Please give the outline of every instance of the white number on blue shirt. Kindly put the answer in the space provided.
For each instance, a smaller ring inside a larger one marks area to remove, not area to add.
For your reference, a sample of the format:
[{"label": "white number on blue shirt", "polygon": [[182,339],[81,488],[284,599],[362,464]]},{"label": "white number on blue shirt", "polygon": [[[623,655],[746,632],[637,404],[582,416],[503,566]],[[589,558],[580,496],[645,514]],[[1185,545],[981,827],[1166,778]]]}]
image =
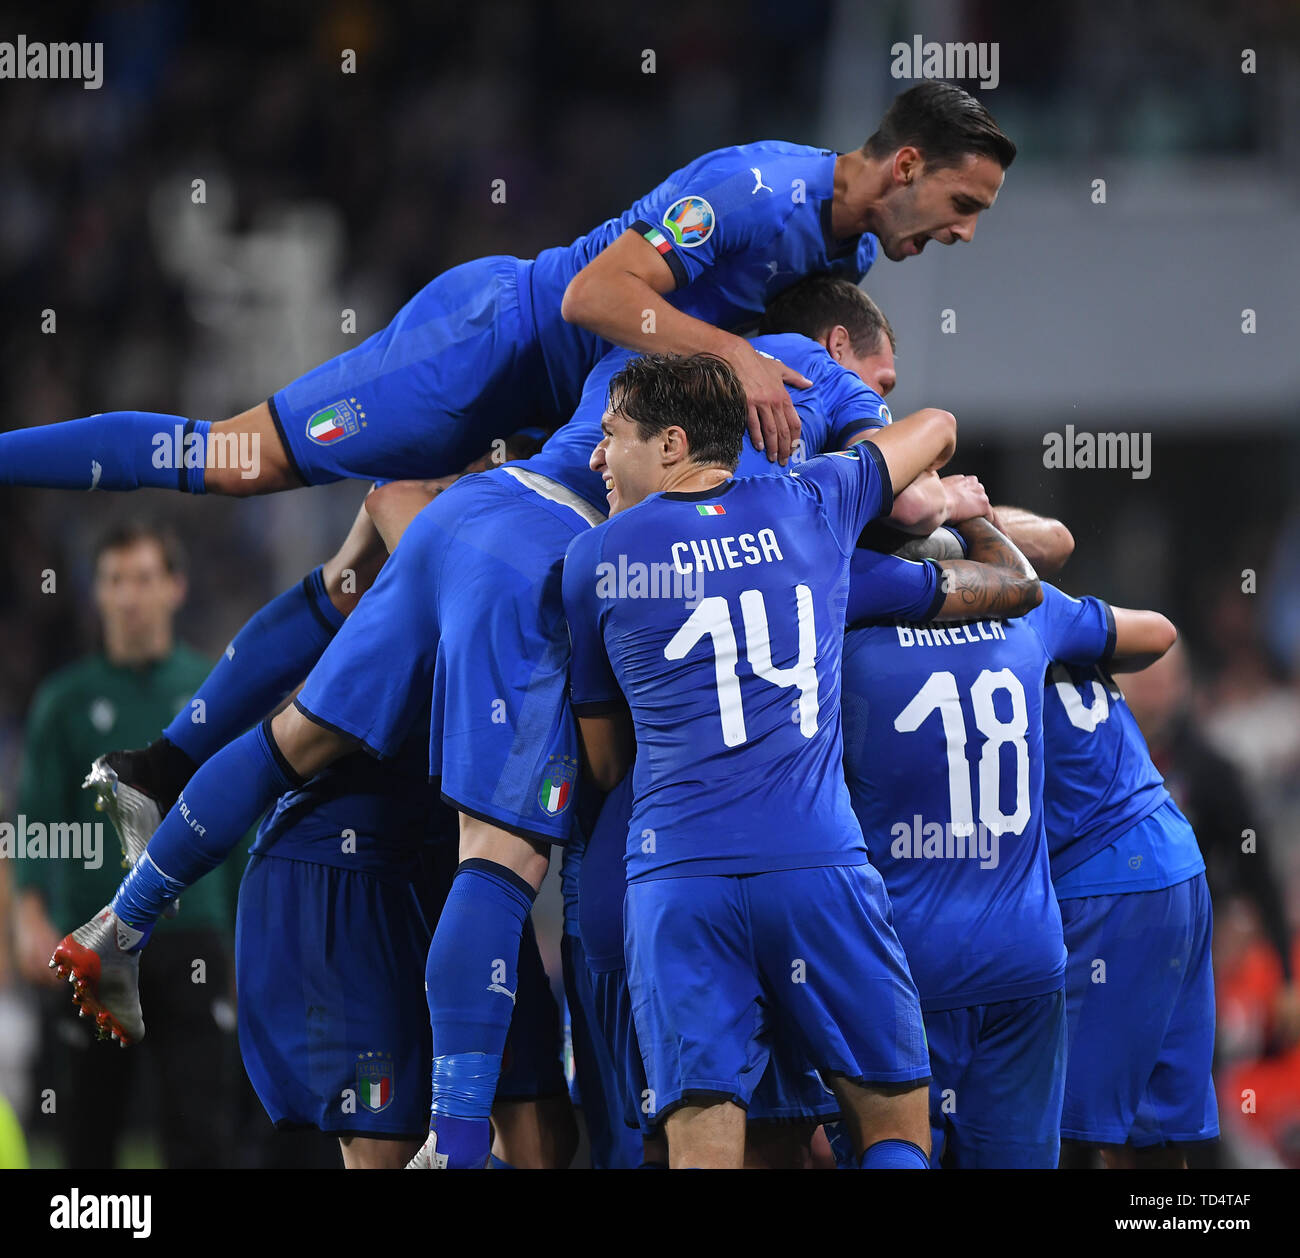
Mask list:
[{"label": "white number on blue shirt", "polygon": [[[1099,680],[1092,680],[1092,702],[1085,705],[1079,691],[1074,684],[1067,669],[1062,664],[1054,664],[1048,672],[1072,726],[1090,734],[1109,717],[1109,706],[1106,689]],[[1123,696],[1117,687],[1110,691],[1117,700]]]},{"label": "white number on blue shirt", "polygon": [[[985,736],[978,765],[980,794],[979,821],[995,834],[1021,834],[1030,817],[1028,746],[1025,737],[1028,726],[1026,697],[1020,681],[1009,668],[982,671],[971,686],[970,699],[977,729]],[[893,727],[899,732],[918,731],[934,711],[939,711],[947,748],[950,815],[954,835],[971,835],[975,826],[972,785],[965,755],[967,732],[955,675],[947,670],[933,673],[896,718]],[[1014,810],[1008,814],[1001,806],[1001,746],[1011,744],[1015,757]],[[1005,722],[996,715],[992,696],[999,690],[1011,695],[1011,718]]]},{"label": "white number on blue shirt", "polygon": [[[803,584],[795,586],[799,652],[794,666],[785,668],[773,666],[767,610],[761,590],[744,590],[739,597],[746,642],[746,658],[757,676],[781,688],[798,687],[799,725],[802,736],[811,739],[818,730],[818,684],[816,672],[816,638],[811,590]],[[715,661],[715,675],[724,744],[731,748],[747,741],[739,678],[735,672],[739,656],[728,600],[722,596],[711,596],[702,600],[663,650],[666,660],[682,660],[706,635],[712,639]]]}]

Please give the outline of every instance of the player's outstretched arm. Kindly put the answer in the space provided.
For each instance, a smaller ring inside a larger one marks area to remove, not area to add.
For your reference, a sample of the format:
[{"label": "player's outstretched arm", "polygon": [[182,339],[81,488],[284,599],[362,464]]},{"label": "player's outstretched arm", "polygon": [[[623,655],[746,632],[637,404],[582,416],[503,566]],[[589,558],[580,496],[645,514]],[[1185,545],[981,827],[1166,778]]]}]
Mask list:
[{"label": "player's outstretched arm", "polygon": [[677,286],[671,269],[656,249],[638,233],[629,229],[604,249],[568,283],[562,302],[562,317],[619,346],[646,353],[710,353],[727,360],[740,379],[749,403],[749,434],[756,448],[766,451],[770,460],[786,463],[800,434],[800,422],[785,386],[811,387],[810,380],[777,360],[759,354],[747,341],[675,309],[664,297]]},{"label": "player's outstretched arm", "polygon": [[998,528],[1012,539],[1041,576],[1050,578],[1058,573],[1072,555],[1075,543],[1069,530],[1061,521],[1048,517],[1043,517],[1022,508],[1010,506],[998,506],[993,509],[993,518]]},{"label": "player's outstretched arm", "polygon": [[1173,623],[1160,613],[1150,610],[1135,610],[1111,606],[1115,624],[1115,645],[1108,665],[1112,672],[1135,672],[1145,668],[1163,656],[1177,641],[1177,631]]},{"label": "player's outstretched arm", "polygon": [[950,460],[956,448],[956,419],[950,412],[928,407],[869,434],[866,440],[876,445],[884,456],[889,471],[893,492],[896,497],[925,472],[938,470]]},{"label": "player's outstretched arm", "polygon": [[1017,617],[1025,614],[1042,603],[1042,590],[1034,569],[1027,559],[1007,537],[985,519],[973,518],[956,525],[968,547],[969,559],[941,561],[941,587],[946,595],[935,620],[961,620],[985,617]]}]

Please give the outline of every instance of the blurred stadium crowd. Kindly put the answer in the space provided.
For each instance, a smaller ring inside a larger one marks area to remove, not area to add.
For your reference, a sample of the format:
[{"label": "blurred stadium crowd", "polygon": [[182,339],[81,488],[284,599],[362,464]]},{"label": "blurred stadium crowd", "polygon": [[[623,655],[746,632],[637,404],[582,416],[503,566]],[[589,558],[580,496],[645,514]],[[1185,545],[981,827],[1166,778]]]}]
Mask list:
[{"label": "blurred stadium crowd", "polygon": [[[124,407],[224,418],[350,344],[341,311],[366,335],[434,274],[466,258],[495,253],[531,254],[591,226],[689,157],[721,144],[771,136],[818,143],[831,41],[845,16],[836,3],[725,0],[660,21],[597,1],[460,5],[334,3],[260,6],[246,23],[220,4],[146,1],[28,10],[31,37],[103,40],[108,70],[99,92],[59,83],[0,84],[0,358],[7,428]],[[1220,1101],[1226,1163],[1300,1166],[1300,491],[1300,436],[1294,414],[1244,436],[1198,424],[1157,434],[1158,474],[1135,496],[1125,473],[1044,472],[1036,442],[1000,431],[995,416],[965,414],[957,381],[950,396],[928,400],[954,409],[962,424],[962,470],[978,473],[998,496],[1065,519],[1079,546],[1063,587],[1167,611],[1183,633],[1177,656],[1124,686],[1172,791],[1199,831],[1214,895]],[[11,818],[32,694],[50,673],[98,644],[88,592],[93,539],[112,522],[145,513],[172,523],[185,541],[208,540],[178,622],[179,636],[213,657],[254,609],[329,553],[355,509],[362,487],[243,503],[151,493],[120,498],[9,490],[0,498],[0,812]],[[1106,144],[1106,111],[1130,111],[1125,143],[1139,151],[1284,154],[1289,143],[1270,111],[1253,109],[1229,75],[1179,94],[1177,49],[1141,40],[1166,24],[1188,50],[1215,36],[1209,5],[1121,5],[1110,38],[1080,38],[1087,5],[1067,4],[1005,24],[997,3],[961,5],[974,38],[1005,38],[997,117],[1022,146],[1023,162],[1063,160]],[[7,902],[0,905],[0,1089],[23,1114],[33,1102],[21,1048],[30,1047],[34,1000],[13,967]],[[1033,71],[1013,80],[1014,38],[1045,52],[1019,61]],[[886,79],[861,111],[865,126],[894,88]],[[554,917],[539,924],[549,968],[556,952]],[[34,1112],[29,1132],[36,1159],[51,1157]],[[358,74],[340,73],[340,49],[356,50]],[[915,28],[907,5],[881,25]],[[1260,9],[1278,28],[1286,21],[1281,4]],[[643,49],[654,49],[658,73],[642,73]],[[57,573],[57,594],[41,592],[44,571]],[[56,312],[57,332],[41,333],[44,310]],[[504,179],[504,204],[488,195]]]}]

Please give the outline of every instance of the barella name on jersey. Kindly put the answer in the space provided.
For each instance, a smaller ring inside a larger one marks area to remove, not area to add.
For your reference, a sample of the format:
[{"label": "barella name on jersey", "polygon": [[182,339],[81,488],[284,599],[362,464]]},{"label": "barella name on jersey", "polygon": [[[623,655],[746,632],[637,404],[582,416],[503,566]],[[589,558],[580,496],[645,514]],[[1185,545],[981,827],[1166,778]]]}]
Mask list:
[{"label": "barella name on jersey", "polygon": [[924,625],[895,625],[899,645],[903,647],[924,646],[957,646],[1006,639],[1005,628],[1000,620],[955,623],[942,626],[936,624]]}]

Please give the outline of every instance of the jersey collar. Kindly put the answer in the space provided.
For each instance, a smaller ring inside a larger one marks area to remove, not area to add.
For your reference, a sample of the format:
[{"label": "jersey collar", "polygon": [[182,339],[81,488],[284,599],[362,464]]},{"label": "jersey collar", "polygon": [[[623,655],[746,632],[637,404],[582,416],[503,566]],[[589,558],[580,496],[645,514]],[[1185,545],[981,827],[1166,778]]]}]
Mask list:
[{"label": "jersey collar", "polygon": [[730,491],[737,484],[734,476],[711,489],[695,491],[661,491],[659,496],[666,500],[690,502],[704,501],[718,497]]}]

